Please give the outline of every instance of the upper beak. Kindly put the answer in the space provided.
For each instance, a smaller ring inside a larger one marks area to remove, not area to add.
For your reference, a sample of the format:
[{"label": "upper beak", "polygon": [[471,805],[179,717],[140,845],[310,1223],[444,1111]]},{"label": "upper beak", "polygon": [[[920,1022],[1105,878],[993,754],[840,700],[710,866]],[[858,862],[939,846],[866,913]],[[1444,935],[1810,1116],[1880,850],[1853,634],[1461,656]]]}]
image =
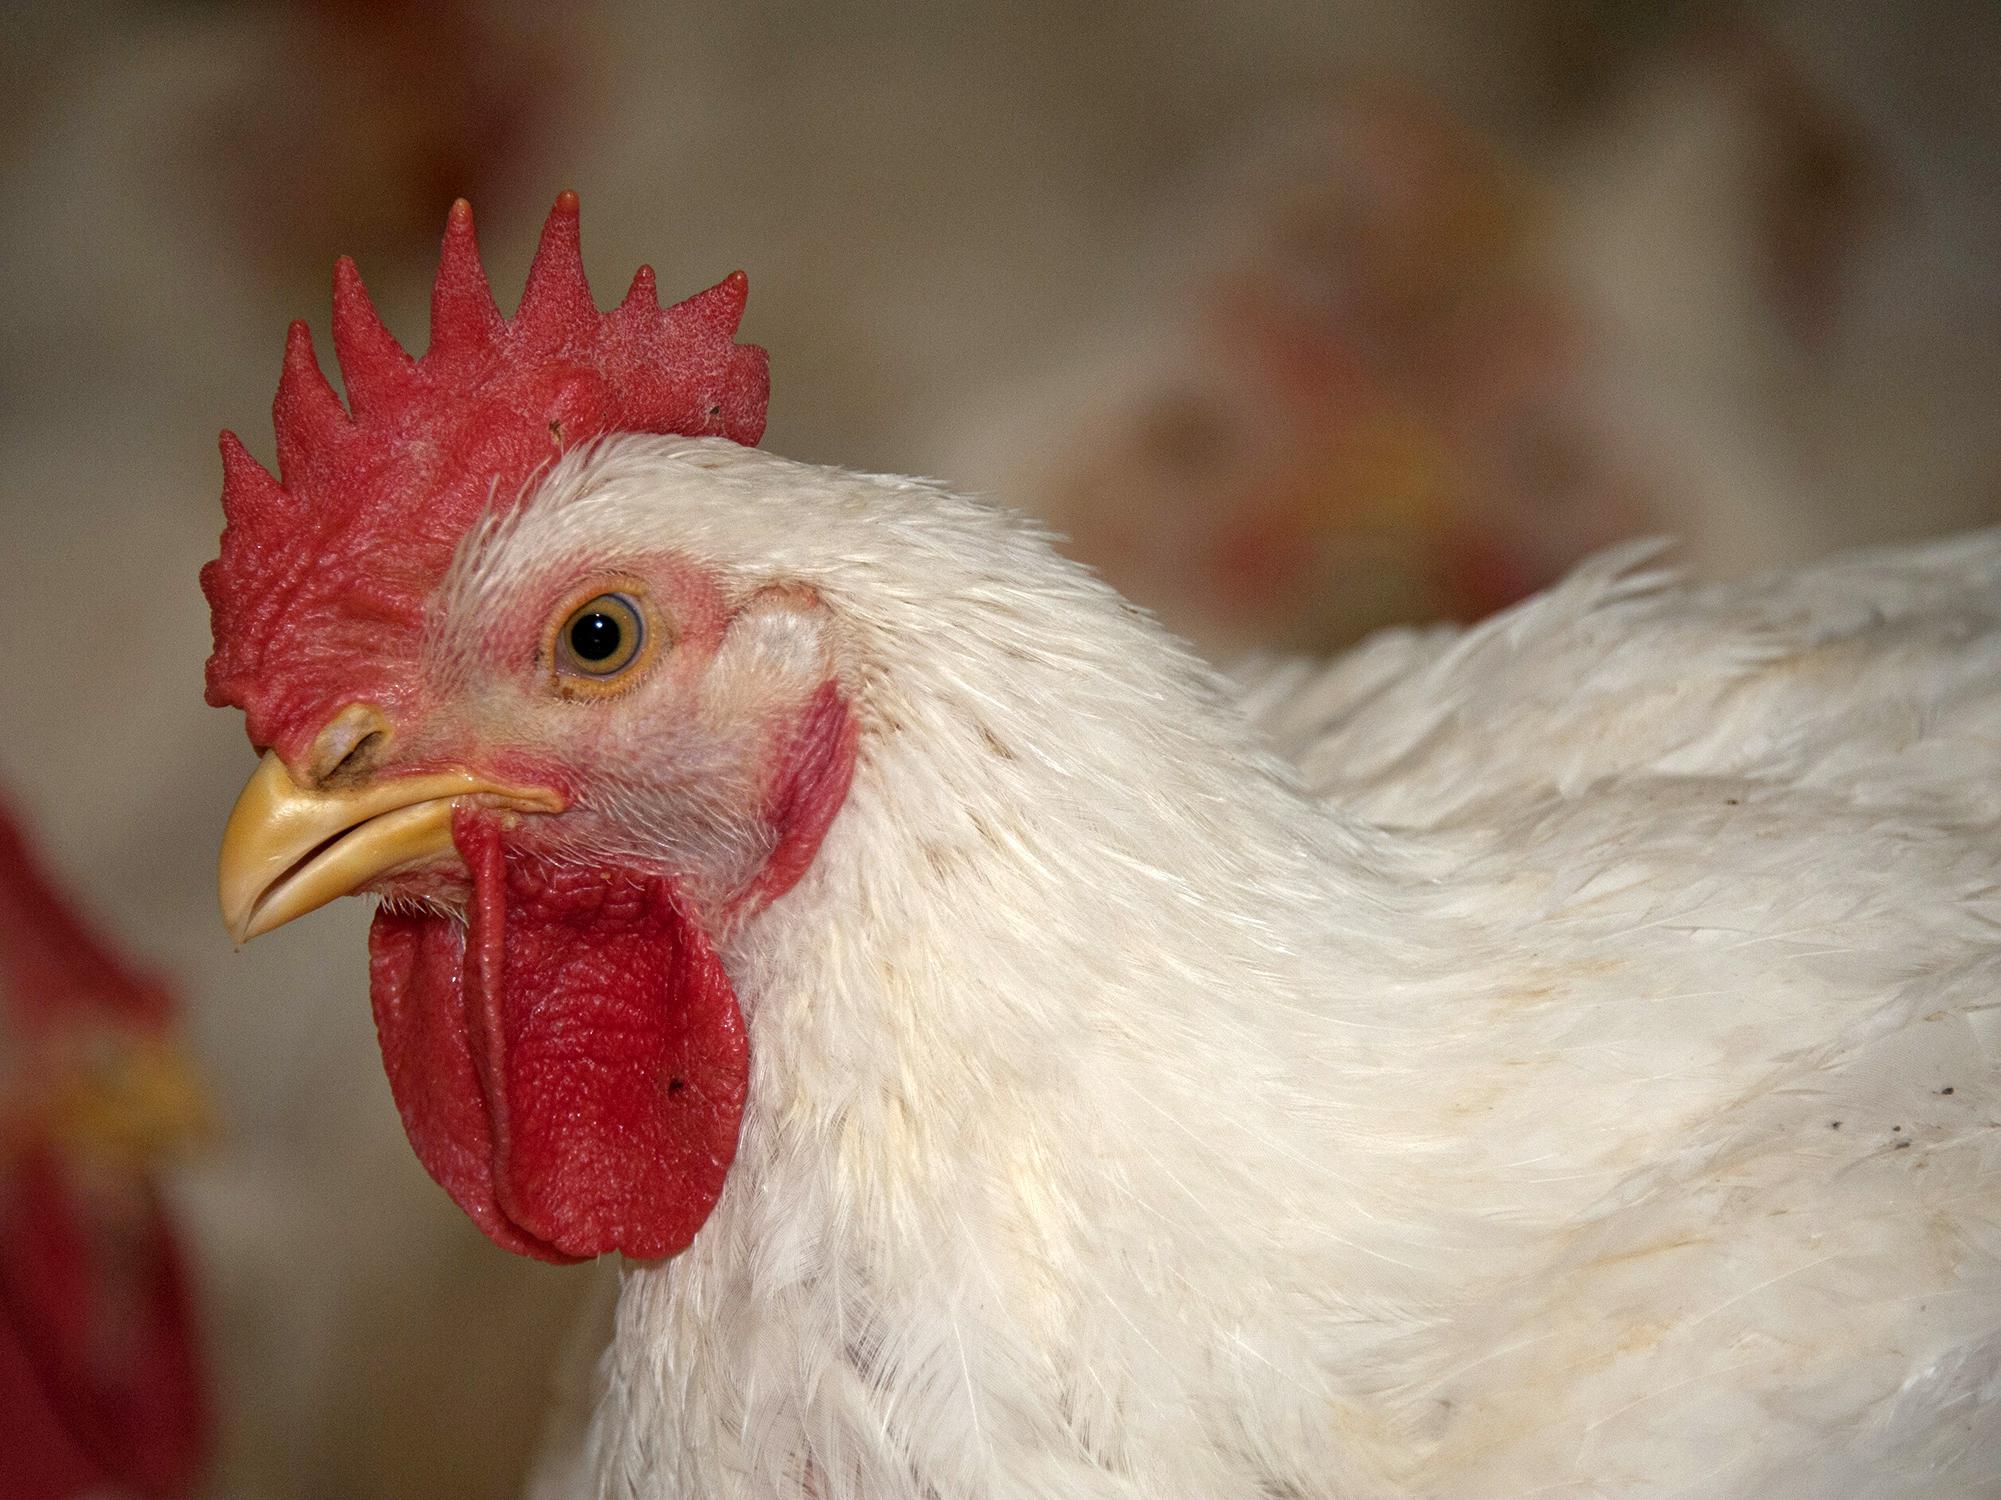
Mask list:
[{"label": "upper beak", "polygon": [[239,945],[377,879],[452,852],[451,811],[457,798],[474,796],[522,811],[559,812],[563,801],[547,789],[504,785],[461,770],[383,779],[334,790],[300,788],[276,752],[267,752],[237,801],[223,834],[219,865],[220,905],[225,926]]}]

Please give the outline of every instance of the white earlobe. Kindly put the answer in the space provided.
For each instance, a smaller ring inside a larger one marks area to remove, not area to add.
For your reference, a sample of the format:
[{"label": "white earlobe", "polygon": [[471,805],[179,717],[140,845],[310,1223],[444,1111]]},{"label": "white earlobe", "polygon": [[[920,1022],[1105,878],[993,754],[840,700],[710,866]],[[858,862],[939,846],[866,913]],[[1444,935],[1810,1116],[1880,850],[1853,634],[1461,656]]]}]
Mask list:
[{"label": "white earlobe", "polygon": [[761,697],[799,695],[817,689],[834,671],[826,608],[809,589],[777,586],[762,591],[745,604],[730,622],[711,668],[711,680],[719,685],[730,684],[752,689]]}]

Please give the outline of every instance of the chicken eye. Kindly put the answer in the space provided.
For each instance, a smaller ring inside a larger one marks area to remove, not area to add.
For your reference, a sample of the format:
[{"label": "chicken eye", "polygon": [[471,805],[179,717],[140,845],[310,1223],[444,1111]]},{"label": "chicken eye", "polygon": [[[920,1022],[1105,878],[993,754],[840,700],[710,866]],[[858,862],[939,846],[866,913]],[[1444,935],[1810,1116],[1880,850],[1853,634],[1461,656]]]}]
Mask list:
[{"label": "chicken eye", "polygon": [[627,672],[642,656],[647,637],[645,615],[637,600],[622,593],[605,593],[594,596],[571,610],[559,625],[554,637],[552,655],[559,686],[566,680],[579,686],[605,683]]}]

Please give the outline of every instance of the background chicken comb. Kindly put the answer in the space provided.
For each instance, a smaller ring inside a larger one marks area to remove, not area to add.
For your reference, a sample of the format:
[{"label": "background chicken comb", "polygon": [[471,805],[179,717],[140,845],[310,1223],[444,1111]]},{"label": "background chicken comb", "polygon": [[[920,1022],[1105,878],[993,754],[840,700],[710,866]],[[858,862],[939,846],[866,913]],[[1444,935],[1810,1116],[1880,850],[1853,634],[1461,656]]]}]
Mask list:
[{"label": "background chicken comb", "polygon": [[432,297],[430,347],[413,359],[382,324],[351,260],[340,259],[334,275],[332,339],[349,398],[345,407],[321,370],[305,323],[292,323],[273,412],[279,473],[275,478],[229,430],[222,434],[225,527],[219,556],[201,572],[215,643],[206,671],[209,703],[242,707],[254,744],[297,749],[342,702],[366,699],[389,711],[408,694],[423,605],[461,536],[491,504],[513,501],[530,477],[569,447],[610,432],[678,433],[756,443],[764,426],[769,377],[764,350],[733,342],[748,290],[742,272],[668,309],[658,305],[652,269],[643,266],[616,310],[597,311],[580,256],[578,199],[566,191],[548,215],[515,317],[501,316],[478,254],[470,205],[461,199],[450,210]]}]

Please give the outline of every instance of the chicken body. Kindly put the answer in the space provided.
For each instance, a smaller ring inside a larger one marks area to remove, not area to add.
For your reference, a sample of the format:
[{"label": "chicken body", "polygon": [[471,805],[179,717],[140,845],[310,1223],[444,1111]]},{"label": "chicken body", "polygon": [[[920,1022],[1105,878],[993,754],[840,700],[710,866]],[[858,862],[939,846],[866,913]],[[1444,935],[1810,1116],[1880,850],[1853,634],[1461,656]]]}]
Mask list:
[{"label": "chicken body", "polygon": [[1995,1118],[2001,537],[1852,559],[1741,589],[1685,589],[1616,557],[1474,631],[1386,636],[1325,672],[1284,665],[1233,688],[1015,517],[919,483],[818,470],[712,440],[618,437],[562,461],[507,523],[469,536],[439,596],[438,650],[554,555],[612,568],[685,558],[736,597],[804,589],[826,610],[813,652],[780,633],[717,668],[702,700],[716,713],[826,651],[858,722],[853,782],[810,867],[782,899],[713,933],[748,1024],[751,1086],[727,1188],[685,1253],[628,1270],[588,1430],[547,1466],[547,1493],[655,1497],[1187,1497],[1752,1496],[1821,1500],[2001,1494],[2001,1144]]}]

